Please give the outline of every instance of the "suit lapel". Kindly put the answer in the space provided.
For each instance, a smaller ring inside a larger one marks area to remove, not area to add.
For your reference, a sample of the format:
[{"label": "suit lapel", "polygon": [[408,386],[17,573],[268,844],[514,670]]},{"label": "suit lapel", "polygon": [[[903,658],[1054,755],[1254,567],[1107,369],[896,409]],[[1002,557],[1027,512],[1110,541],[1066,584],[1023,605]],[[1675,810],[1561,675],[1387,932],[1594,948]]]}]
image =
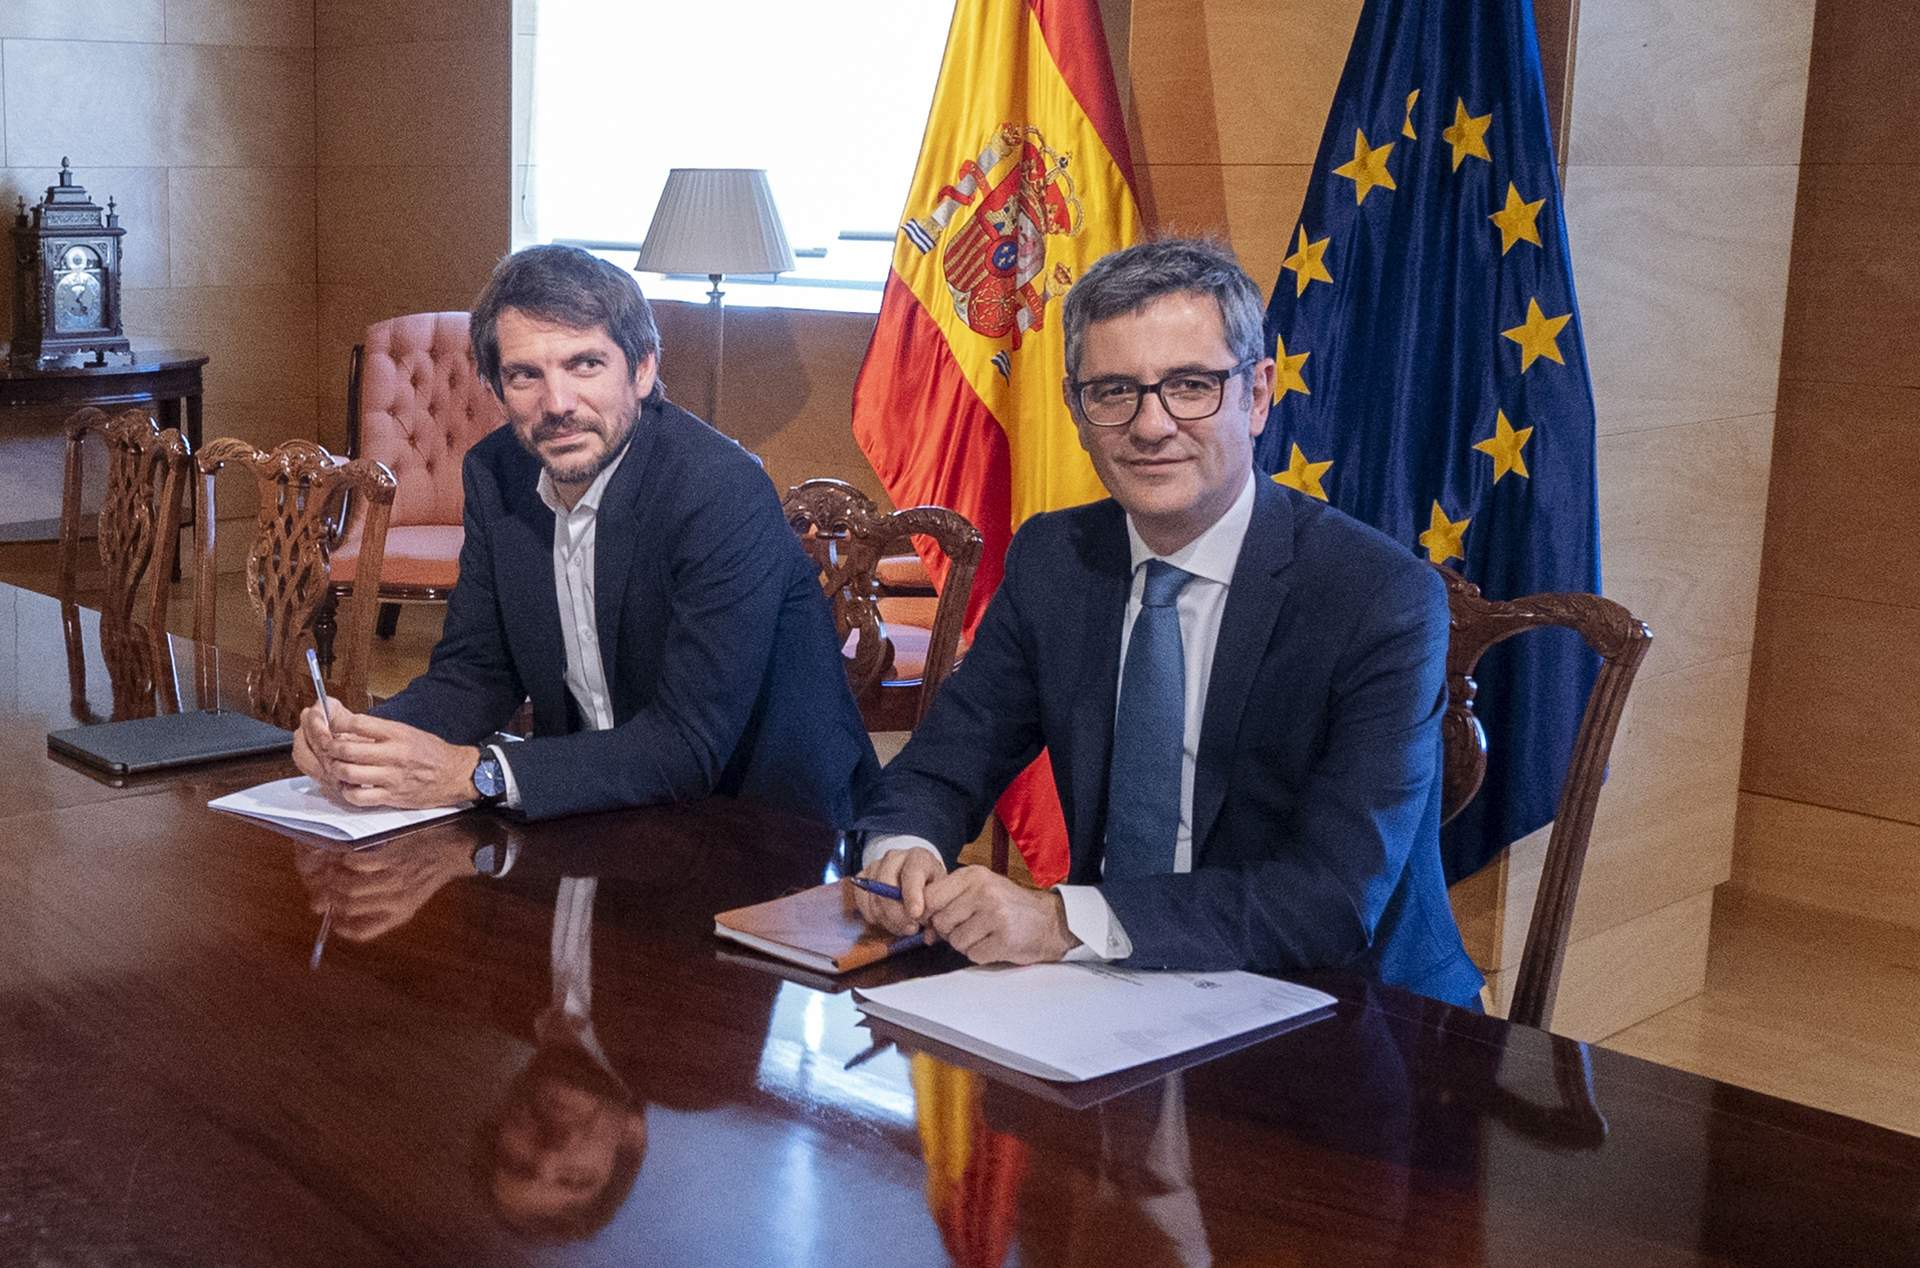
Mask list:
[{"label": "suit lapel", "polygon": [[595,621],[603,672],[611,696],[615,691],[620,612],[639,544],[638,521],[641,487],[662,420],[662,410],[655,401],[643,406],[626,453],[602,497],[595,530],[594,588]]},{"label": "suit lapel", "polygon": [[1200,865],[1209,834],[1222,806],[1250,683],[1265,653],[1289,587],[1282,574],[1292,555],[1293,515],[1285,495],[1268,479],[1256,478],[1255,505],[1236,565],[1220,625],[1203,716],[1193,793],[1192,834],[1195,867]]},{"label": "suit lapel", "polygon": [[538,494],[539,464],[532,456],[517,450],[511,474],[502,491],[507,513],[496,538],[496,591],[511,643],[525,653],[514,656],[525,687],[537,710],[560,708],[554,719],[543,719],[543,730],[564,718],[565,645],[560,624],[553,563],[555,518]]},{"label": "suit lapel", "polygon": [[1108,502],[1077,545],[1089,578],[1080,647],[1086,653],[1075,686],[1072,732],[1072,789],[1075,807],[1074,826],[1070,843],[1071,874],[1082,883],[1096,882],[1105,820],[1108,777],[1117,694],[1121,632],[1131,574],[1130,555],[1123,514],[1116,503]]}]

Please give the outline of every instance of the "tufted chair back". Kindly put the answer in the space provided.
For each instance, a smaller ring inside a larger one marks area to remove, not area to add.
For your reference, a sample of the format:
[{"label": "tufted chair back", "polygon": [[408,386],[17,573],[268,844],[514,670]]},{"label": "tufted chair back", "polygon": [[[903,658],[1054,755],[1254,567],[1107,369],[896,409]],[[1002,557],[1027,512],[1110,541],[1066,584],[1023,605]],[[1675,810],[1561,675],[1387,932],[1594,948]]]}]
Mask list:
[{"label": "tufted chair back", "polygon": [[469,314],[463,311],[405,315],[369,325],[355,365],[356,373],[349,401],[349,453],[386,464],[398,482],[391,526],[462,524],[461,465],[468,448],[506,420],[503,409],[474,367],[469,348]]}]

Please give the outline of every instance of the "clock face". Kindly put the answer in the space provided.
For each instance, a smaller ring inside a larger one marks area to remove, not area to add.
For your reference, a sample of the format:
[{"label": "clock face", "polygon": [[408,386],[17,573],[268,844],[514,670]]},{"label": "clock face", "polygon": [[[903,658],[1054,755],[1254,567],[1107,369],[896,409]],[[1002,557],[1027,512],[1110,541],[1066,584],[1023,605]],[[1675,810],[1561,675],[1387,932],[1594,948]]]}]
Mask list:
[{"label": "clock face", "polygon": [[100,328],[105,325],[102,281],[99,273],[92,269],[63,272],[55,281],[52,317],[54,331],[65,333]]}]

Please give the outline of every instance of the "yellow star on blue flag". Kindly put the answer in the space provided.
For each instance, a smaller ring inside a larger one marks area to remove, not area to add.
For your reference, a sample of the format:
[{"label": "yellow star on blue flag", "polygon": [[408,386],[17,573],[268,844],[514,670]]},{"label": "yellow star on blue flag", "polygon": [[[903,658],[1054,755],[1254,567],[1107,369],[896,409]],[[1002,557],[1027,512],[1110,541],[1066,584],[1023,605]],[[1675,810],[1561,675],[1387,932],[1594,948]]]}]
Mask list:
[{"label": "yellow star on blue flag", "polygon": [[[1524,0],[1365,0],[1299,213],[1274,218],[1315,232],[1285,243],[1286,261],[1267,309],[1267,343],[1280,359],[1275,400],[1255,447],[1258,470],[1383,530],[1420,558],[1457,570],[1497,600],[1548,591],[1599,591],[1592,391],[1574,290],[1530,3]],[[1476,709],[1489,737],[1489,769],[1480,793],[1442,837],[1449,880],[1472,873],[1511,842],[1550,820],[1596,662],[1576,641],[1529,636],[1495,647],[1480,663]],[[1296,360],[1311,348],[1311,392]]]}]

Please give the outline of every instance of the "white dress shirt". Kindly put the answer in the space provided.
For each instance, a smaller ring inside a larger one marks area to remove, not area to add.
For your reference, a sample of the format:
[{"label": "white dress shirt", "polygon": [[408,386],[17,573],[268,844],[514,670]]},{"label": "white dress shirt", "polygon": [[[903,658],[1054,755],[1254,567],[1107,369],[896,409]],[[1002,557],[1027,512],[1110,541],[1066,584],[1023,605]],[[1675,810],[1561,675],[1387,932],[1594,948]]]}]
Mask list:
[{"label": "white dress shirt", "polygon": [[[607,486],[631,447],[627,444],[570,508],[561,500],[548,473],[543,468],[536,487],[539,497],[554,513],[553,575],[566,659],[565,682],[588,728],[610,730],[614,723],[613,707],[602,662],[595,610],[595,550],[598,508]],[[520,806],[519,790],[502,745],[490,750],[499,758],[506,787],[505,802],[511,809]]]},{"label": "white dress shirt", "polygon": [[[1126,651],[1144,592],[1145,563],[1159,558],[1192,575],[1176,601],[1184,664],[1184,706],[1179,821],[1175,845],[1174,872],[1191,871],[1193,861],[1192,808],[1197,752],[1216,645],[1233,573],[1250,523],[1254,501],[1254,476],[1250,472],[1244,488],[1229,509],[1194,541],[1167,555],[1156,555],[1141,538],[1129,515],[1127,525],[1133,576],[1123,618],[1119,664],[1123,681]],[[1054,890],[1062,896],[1069,932],[1082,943],[1068,954],[1068,959],[1122,959],[1132,954],[1132,942],[1095,885],[1059,885]],[[863,861],[870,864],[889,851],[900,848],[935,848],[930,841],[910,834],[888,834],[869,842]]]}]

